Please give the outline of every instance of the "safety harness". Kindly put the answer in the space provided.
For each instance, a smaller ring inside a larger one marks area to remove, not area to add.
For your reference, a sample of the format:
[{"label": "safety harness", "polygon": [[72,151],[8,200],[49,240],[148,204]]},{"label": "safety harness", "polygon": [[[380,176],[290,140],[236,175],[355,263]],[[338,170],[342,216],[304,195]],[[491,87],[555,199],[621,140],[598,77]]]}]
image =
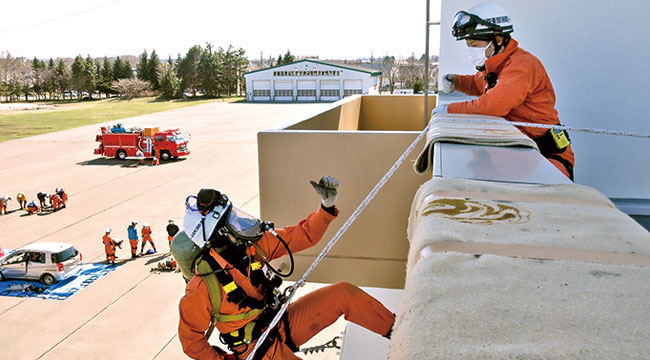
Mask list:
[{"label": "safety harness", "polygon": [[[196,275],[201,276],[207,285],[212,307],[210,325],[205,335],[208,340],[218,322],[225,322],[248,321],[243,327],[228,333],[220,333],[220,340],[234,352],[236,348],[242,345],[246,345],[245,350],[238,353],[245,352],[251,342],[257,340],[270,323],[284,302],[285,298],[277,289],[283,281],[277,276],[266,277],[263,263],[255,261],[256,245],[249,248],[252,255],[248,258],[250,262],[249,268],[250,274],[247,279],[254,288],[261,289],[263,297],[262,301],[251,297],[238,285],[227,270],[236,269],[225,260],[219,253],[212,249],[197,258],[196,269]],[[228,301],[238,305],[239,309],[250,308],[250,310],[239,314],[229,315],[221,314],[220,310],[223,299],[221,289],[223,288]],[[263,345],[264,349],[255,353],[261,358],[280,335],[278,329],[273,329],[272,336],[266,339]],[[297,351],[297,347],[293,344],[289,333],[288,318],[285,313],[285,342],[292,350]]]}]

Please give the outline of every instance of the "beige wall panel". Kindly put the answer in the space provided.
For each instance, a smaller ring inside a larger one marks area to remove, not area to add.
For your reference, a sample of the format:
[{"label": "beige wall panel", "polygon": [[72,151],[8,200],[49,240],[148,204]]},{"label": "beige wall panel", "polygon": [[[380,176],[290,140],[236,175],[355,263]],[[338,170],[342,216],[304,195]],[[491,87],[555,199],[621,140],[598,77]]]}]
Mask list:
[{"label": "beige wall panel", "polygon": [[[360,112],[359,125],[359,130],[380,130],[403,131],[421,131],[424,127],[424,99],[423,95],[363,95]],[[436,105],[436,96],[430,95],[428,101],[428,109],[427,114],[430,114],[433,109]]]}]

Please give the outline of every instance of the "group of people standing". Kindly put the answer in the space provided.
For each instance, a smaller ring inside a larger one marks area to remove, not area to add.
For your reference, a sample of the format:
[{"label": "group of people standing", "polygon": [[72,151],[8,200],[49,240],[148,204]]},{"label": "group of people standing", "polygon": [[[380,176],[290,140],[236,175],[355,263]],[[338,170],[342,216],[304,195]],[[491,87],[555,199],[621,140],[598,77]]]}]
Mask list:
[{"label": "group of people standing", "polygon": [[[21,191],[15,196],[18,202],[21,210],[26,210],[30,215],[40,211],[44,211],[48,205],[47,203],[49,200],[49,206],[53,212],[66,207],[68,199],[68,196],[63,187],[57,187],[52,195],[46,192],[38,192],[36,196],[38,200],[38,205],[35,200],[27,201],[27,195]],[[14,200],[12,196],[6,195],[0,197],[0,215],[8,214],[8,202]]]},{"label": "group of people standing", "polygon": [[[136,220],[132,220],[127,229],[128,237],[131,250],[131,258],[136,258],[144,254],[144,249],[147,243],[150,243],[154,254],[157,250],[152,238],[152,230],[148,223],[143,223],[140,232],[142,239],[139,254],[137,251],[139,239],[137,227],[138,222]],[[107,262],[108,262],[114,265],[117,257],[115,254],[116,247],[121,249],[121,247],[123,241],[116,238],[112,238],[111,235],[112,229],[109,227],[105,229],[105,234],[102,239],[105,249]],[[171,242],[174,236],[179,231],[179,227],[175,224],[173,219],[169,218],[166,230],[168,234],[168,239],[171,250]]]}]

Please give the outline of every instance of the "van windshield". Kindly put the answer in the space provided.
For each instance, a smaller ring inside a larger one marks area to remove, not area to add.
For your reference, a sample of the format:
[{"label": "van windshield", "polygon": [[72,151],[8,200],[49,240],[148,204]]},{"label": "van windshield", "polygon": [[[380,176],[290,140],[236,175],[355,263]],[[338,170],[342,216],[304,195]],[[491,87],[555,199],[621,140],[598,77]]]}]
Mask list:
[{"label": "van windshield", "polygon": [[58,253],[54,253],[51,255],[53,263],[64,262],[70,259],[75,257],[78,253],[78,252],[74,247],[70,247],[70,248],[64,250]]}]

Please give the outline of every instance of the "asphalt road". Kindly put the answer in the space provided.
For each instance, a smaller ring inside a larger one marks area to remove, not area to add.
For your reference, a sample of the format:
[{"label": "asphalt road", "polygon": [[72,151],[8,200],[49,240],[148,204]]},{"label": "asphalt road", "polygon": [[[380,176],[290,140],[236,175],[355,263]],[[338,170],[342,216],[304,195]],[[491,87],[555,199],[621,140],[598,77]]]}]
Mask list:
[{"label": "asphalt road", "polygon": [[[187,159],[163,163],[159,166],[139,166],[136,159],[121,161],[93,156],[95,134],[99,133],[99,124],[0,143],[0,195],[13,195],[22,191],[32,200],[39,191],[53,192],[56,187],[64,187],[70,196],[67,209],[52,214],[27,216],[20,209],[0,218],[0,247],[12,249],[36,242],[52,241],[73,243],[82,253],[84,262],[104,262],[105,256],[101,238],[106,227],[112,227],[114,237],[127,239],[127,227],[132,218],[138,221],[138,231],[144,221],[149,223],[160,255],[130,260],[128,241],[117,252],[122,266],[64,301],[29,298],[0,297],[0,354],[4,359],[185,359],[177,336],[178,302],[184,291],[184,283],[178,273],[155,274],[149,271],[169,250],[165,228],[169,217],[182,224],[185,197],[204,187],[214,187],[226,193],[233,202],[254,215],[259,215],[259,206],[256,133],[261,130],[278,127],[323,110],[327,104],[276,104],[212,103],[125,119],[121,121],[126,126],[178,128],[190,135],[190,155]],[[9,211],[18,209],[18,203],[9,202]]]}]

